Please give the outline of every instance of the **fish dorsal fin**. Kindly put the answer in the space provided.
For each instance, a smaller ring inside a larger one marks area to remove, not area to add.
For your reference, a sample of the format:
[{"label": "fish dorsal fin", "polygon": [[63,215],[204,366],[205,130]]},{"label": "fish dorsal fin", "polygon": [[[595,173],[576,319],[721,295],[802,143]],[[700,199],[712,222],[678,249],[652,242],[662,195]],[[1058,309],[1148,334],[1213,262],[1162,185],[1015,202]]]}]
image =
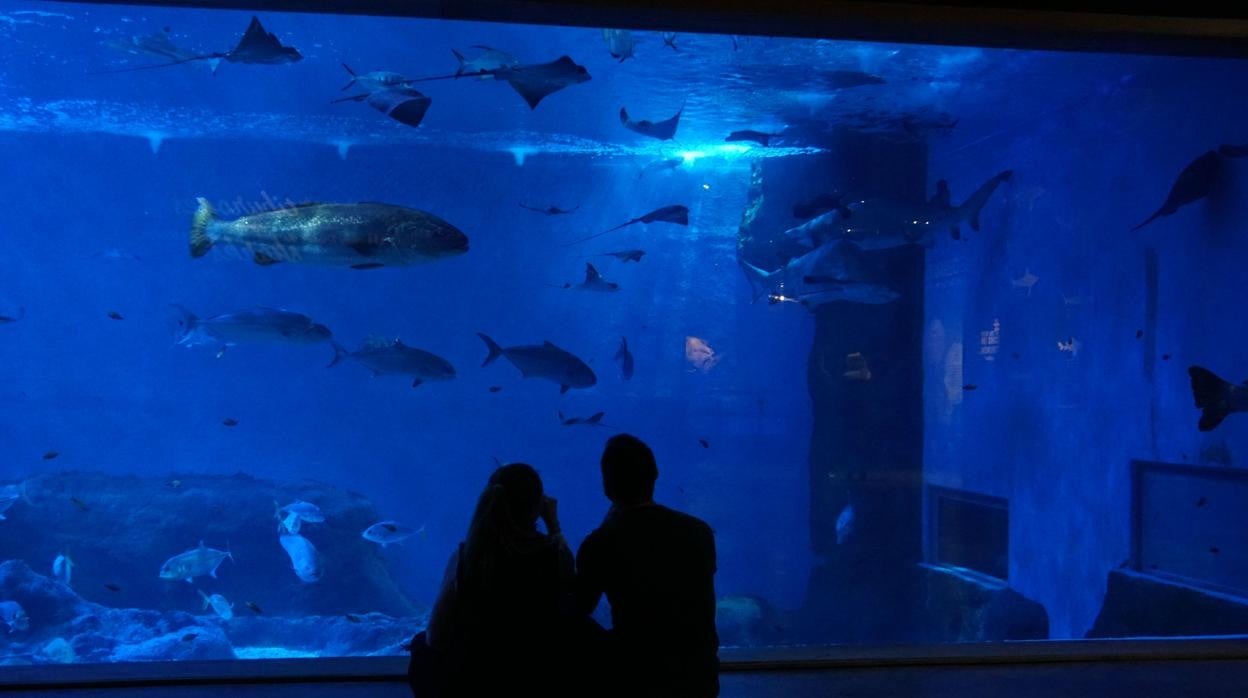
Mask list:
[{"label": "fish dorsal fin", "polygon": [[585,282],[590,283],[600,281],[602,280],[601,275],[591,263],[586,263]]},{"label": "fish dorsal fin", "polygon": [[605,412],[599,412],[589,417],[585,420],[587,423],[598,424],[601,420],[605,414]]},{"label": "fish dorsal fin", "polygon": [[545,348],[554,349],[558,349],[558,347],[548,340],[545,340],[542,345]]}]

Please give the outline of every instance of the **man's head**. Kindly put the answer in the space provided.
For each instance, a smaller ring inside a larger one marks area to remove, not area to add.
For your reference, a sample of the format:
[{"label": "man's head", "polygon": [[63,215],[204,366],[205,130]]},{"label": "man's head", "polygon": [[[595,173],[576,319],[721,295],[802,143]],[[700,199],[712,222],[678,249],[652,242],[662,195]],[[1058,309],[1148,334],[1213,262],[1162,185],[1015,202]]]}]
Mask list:
[{"label": "man's head", "polygon": [[654,454],[646,444],[636,437],[628,434],[620,434],[610,438],[606,443],[601,459],[604,493],[616,506],[633,506],[646,503],[652,499],[658,471]]}]

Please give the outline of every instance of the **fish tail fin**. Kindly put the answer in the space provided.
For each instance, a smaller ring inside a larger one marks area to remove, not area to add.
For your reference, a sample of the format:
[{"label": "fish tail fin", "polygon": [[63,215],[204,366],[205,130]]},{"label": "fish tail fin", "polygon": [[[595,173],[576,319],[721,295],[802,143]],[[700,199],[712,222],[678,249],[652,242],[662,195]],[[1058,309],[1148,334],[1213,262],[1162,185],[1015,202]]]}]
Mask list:
[{"label": "fish tail fin", "polygon": [[458,77],[464,74],[466,59],[458,50],[452,48],[451,51],[458,62],[458,67],[454,76]]},{"label": "fish tail fin", "polygon": [[210,224],[217,219],[215,212],[207,199],[200,197],[196,199],[198,206],[193,218],[189,240],[191,257],[196,258],[204,256],[211,248],[215,241],[210,234]]},{"label": "fish tail fin", "polygon": [[175,344],[186,344],[198,326],[199,321],[196,315],[185,307],[175,304],[174,307],[179,314],[177,322],[177,327],[175,331]]},{"label": "fish tail fin", "polygon": [[994,176],[979,187],[959,208],[965,219],[969,221],[970,227],[976,231],[980,231],[980,213],[995,190],[1001,183],[1011,181],[1013,174],[1012,170],[1006,170]]},{"label": "fish tail fin", "polygon": [[779,272],[768,272],[752,265],[744,260],[740,260],[740,265],[746,275],[747,279],[750,284],[752,293],[752,302],[756,302],[769,292],[772,278]]},{"label": "fish tail fin", "polygon": [[488,354],[482,364],[482,368],[494,362],[497,358],[503,354],[503,349],[491,338],[485,334],[479,332],[478,335],[486,345],[488,350]]},{"label": "fish tail fin", "polygon": [[328,365],[327,363],[327,368],[332,368],[338,364],[351,353],[338,342],[330,340],[334,351],[334,357]]},{"label": "fish tail fin", "polygon": [[1159,210],[1153,214],[1148,218],[1139,224],[1133,227],[1130,232],[1134,232],[1146,226],[1157,219],[1163,215],[1162,210]]},{"label": "fish tail fin", "polygon": [[1199,366],[1191,366],[1188,370],[1196,406],[1203,411],[1198,424],[1199,431],[1209,431],[1217,427],[1230,413],[1229,401],[1231,384],[1207,369]]},{"label": "fish tail fin", "polygon": [[357,75],[349,65],[344,62],[341,65],[351,77],[349,81],[341,88],[341,92],[349,89],[355,85],[357,81]]}]

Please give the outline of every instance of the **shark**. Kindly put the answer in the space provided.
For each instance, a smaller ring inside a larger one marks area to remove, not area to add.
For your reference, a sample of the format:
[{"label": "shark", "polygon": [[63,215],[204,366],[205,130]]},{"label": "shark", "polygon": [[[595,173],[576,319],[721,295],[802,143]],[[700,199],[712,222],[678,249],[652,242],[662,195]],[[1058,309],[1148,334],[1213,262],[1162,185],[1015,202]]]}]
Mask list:
[{"label": "shark", "polygon": [[908,245],[931,246],[934,242],[933,232],[948,231],[953,239],[961,239],[961,225],[968,224],[972,230],[980,230],[980,215],[984,206],[1001,183],[1011,181],[1013,172],[1006,170],[991,177],[960,205],[952,206],[947,183],[938,181],[936,194],[926,203],[918,204],[887,198],[865,199],[841,203],[831,210],[785,232],[785,236],[815,248],[828,241],[847,240],[866,250],[888,249]]},{"label": "shark", "polygon": [[842,240],[823,245],[803,255],[793,258],[782,268],[772,271],[765,271],[743,260],[738,260],[752,288],[754,302],[766,296],[770,303],[795,302],[812,309],[827,303],[840,301],[867,304],[885,304],[897,299],[900,295],[880,280],[880,275],[866,259],[862,250],[852,243]]}]

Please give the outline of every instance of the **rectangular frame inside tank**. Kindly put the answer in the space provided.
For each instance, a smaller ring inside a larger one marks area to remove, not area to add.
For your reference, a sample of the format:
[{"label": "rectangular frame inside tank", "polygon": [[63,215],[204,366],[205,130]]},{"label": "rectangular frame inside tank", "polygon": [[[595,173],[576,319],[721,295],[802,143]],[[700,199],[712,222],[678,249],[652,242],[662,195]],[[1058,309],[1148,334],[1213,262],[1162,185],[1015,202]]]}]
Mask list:
[{"label": "rectangular frame inside tank", "polygon": [[[1083,26],[1069,16],[1058,23],[1070,33],[1058,36],[1031,28],[1026,21],[1027,15],[1006,14],[997,25],[973,27],[970,34],[945,34],[950,43],[973,43],[979,45],[1026,45],[1051,49],[1116,50],[1144,53],[1233,56],[1248,55],[1242,36],[1248,36],[1238,24],[1230,26],[1231,32],[1240,34],[1228,39],[1225,33],[1211,32],[1202,36],[1200,32],[1211,28],[1200,22],[1168,22],[1163,33],[1161,25],[1145,22],[1137,26],[1137,34],[1109,32],[1099,20],[1091,19]],[[649,8],[643,11],[649,17],[638,20],[637,11],[607,6],[580,16],[578,23],[623,26],[723,27],[742,34],[763,33],[776,36],[816,34],[825,38],[867,38],[921,41],[935,37],[930,25],[916,30],[915,16],[903,19],[865,13],[856,29],[839,34],[832,23],[816,22],[800,30],[792,29],[792,15],[784,16],[762,30],[757,23],[747,29],[738,19],[717,19],[712,15],[698,15],[696,11],[707,12],[704,6],[687,15]],[[473,4],[472,19],[534,23],[533,10],[520,3]],[[440,4],[399,8],[395,2],[357,4],[356,11],[368,13],[431,17],[460,16]],[[1214,654],[1229,651],[1236,656],[1248,655],[1245,646],[1222,642],[1194,640],[1183,646],[1183,651],[1199,654],[1205,646]],[[267,3],[227,2],[152,2],[159,5],[180,6],[257,7]],[[334,12],[331,8],[309,3],[298,9],[281,3],[270,9],[286,11],[302,9],[317,12]],[[1071,654],[1104,652],[1104,648],[1090,645],[1074,645]],[[944,16],[948,22],[966,21],[967,15],[955,10]],[[776,660],[779,667],[783,659],[774,652],[758,654]],[[1162,650],[1153,645],[1161,657],[1174,650],[1174,645]],[[566,23],[567,19],[547,16],[545,22]],[[739,667],[754,666],[745,656]],[[1031,16],[1040,25],[1045,13]],[[808,660],[816,664],[830,660],[825,655],[822,659]],[[942,654],[938,649],[927,656],[934,658]],[[598,16],[612,21],[595,22]],[[1000,38],[1013,35],[1015,42]],[[889,651],[881,650],[879,656],[889,655]],[[991,656],[992,652],[986,649],[983,656]],[[856,649],[845,654],[861,653]],[[967,649],[974,657],[974,648]]]}]

